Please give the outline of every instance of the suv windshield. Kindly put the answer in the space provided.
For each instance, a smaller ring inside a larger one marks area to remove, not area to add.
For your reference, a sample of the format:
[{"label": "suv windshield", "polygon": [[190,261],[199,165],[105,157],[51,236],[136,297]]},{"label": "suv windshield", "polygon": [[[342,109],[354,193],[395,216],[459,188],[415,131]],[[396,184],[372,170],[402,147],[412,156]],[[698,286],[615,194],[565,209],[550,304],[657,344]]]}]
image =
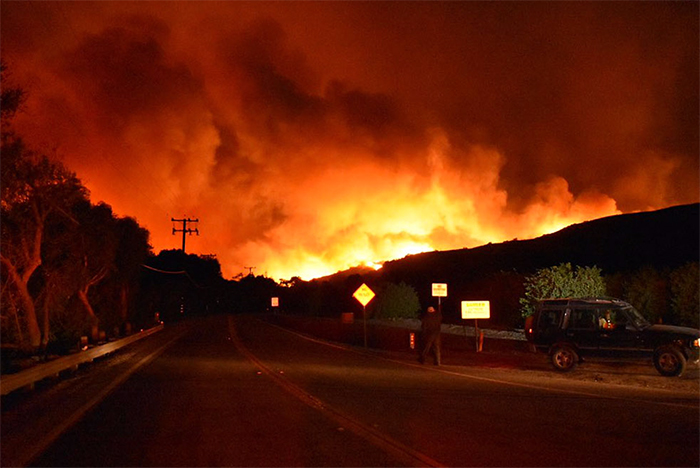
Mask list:
[{"label": "suv windshield", "polygon": [[649,322],[632,306],[627,306],[622,309],[625,310],[635,326],[640,329],[646,328],[650,326]]}]

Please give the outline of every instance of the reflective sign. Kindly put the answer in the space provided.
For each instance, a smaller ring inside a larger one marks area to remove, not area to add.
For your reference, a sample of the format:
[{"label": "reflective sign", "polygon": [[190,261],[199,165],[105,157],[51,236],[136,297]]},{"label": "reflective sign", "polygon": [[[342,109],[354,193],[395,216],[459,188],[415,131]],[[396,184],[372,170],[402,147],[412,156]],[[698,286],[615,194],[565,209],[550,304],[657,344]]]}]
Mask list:
[{"label": "reflective sign", "polygon": [[357,300],[365,307],[373,298],[375,294],[367,285],[363,283],[355,292],[352,296]]},{"label": "reflective sign", "polygon": [[441,283],[433,283],[432,286],[432,296],[435,297],[447,297],[447,284]]},{"label": "reflective sign", "polygon": [[490,301],[461,301],[461,314],[463,319],[486,319],[490,318]]}]

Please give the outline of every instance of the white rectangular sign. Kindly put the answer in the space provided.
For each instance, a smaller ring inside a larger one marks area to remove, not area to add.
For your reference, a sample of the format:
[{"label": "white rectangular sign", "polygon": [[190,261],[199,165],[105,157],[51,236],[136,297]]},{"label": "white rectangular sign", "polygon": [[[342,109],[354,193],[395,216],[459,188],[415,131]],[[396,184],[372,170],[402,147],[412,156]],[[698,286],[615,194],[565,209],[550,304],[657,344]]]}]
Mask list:
[{"label": "white rectangular sign", "polygon": [[447,297],[447,284],[441,283],[433,283],[432,286],[432,296],[435,297]]},{"label": "white rectangular sign", "polygon": [[462,319],[486,319],[490,318],[490,301],[461,301],[461,311]]},{"label": "white rectangular sign", "polygon": [[272,297],[271,300],[271,306],[274,307],[278,307],[279,305],[279,298],[277,297]]}]

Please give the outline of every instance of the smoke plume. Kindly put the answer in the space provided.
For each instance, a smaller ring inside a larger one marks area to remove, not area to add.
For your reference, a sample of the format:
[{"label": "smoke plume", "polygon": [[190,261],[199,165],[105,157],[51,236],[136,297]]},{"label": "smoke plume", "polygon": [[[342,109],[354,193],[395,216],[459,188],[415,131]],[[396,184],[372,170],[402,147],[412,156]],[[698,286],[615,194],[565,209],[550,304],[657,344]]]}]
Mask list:
[{"label": "smoke plume", "polygon": [[17,129],[33,144],[60,157],[91,190],[93,201],[105,200],[118,214],[132,216],[150,230],[155,250],[181,247],[181,238],[172,234],[171,218],[198,217],[200,236],[187,237],[188,253],[216,254],[229,278],[251,266],[275,279],[297,276],[308,279],[360,264],[384,261],[423,251],[463,248],[517,238],[531,238],[575,223],[608,215],[698,201],[698,2],[395,2],[7,2],[2,11],[2,53],[15,81],[30,93],[23,113],[16,118]]}]

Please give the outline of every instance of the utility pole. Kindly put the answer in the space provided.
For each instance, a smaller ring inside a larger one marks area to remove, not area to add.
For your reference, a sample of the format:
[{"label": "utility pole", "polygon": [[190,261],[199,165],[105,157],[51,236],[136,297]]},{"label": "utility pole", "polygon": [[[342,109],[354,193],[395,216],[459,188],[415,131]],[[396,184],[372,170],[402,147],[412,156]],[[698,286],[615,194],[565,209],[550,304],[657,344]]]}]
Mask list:
[{"label": "utility pole", "polygon": [[253,273],[251,272],[257,267],[253,266],[250,266],[252,267],[244,267],[244,269],[248,269],[249,271],[249,276],[252,276]]},{"label": "utility pole", "polygon": [[176,232],[182,232],[182,250],[184,254],[185,251],[186,234],[190,234],[195,233],[198,237],[199,233],[197,228],[192,229],[187,227],[187,223],[197,223],[200,221],[197,219],[191,219],[187,218],[179,219],[171,218],[171,221],[174,222],[182,223],[182,229],[177,229],[173,227],[172,233],[174,236]]}]

